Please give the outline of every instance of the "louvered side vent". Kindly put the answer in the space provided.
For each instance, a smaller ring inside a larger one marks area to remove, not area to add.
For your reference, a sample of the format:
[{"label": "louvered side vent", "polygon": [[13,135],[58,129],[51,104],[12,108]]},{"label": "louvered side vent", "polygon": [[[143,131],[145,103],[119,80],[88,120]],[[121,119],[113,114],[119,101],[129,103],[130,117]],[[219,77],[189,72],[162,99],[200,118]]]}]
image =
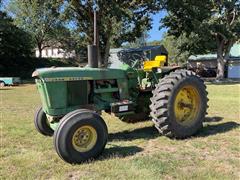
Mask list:
[{"label": "louvered side vent", "polygon": [[67,85],[68,93],[68,105],[71,106],[84,105],[88,104],[88,90],[87,81],[69,81]]}]

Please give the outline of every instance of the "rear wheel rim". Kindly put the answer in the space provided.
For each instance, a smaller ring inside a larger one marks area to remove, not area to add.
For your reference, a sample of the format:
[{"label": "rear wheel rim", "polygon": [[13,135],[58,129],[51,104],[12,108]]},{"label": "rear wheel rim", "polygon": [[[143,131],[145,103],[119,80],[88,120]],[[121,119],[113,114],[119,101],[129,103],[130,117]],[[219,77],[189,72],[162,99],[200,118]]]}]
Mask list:
[{"label": "rear wheel rim", "polygon": [[183,86],[178,92],[175,99],[174,104],[174,110],[175,116],[177,123],[178,123],[184,126],[190,126],[196,122],[198,114],[200,110],[200,96],[197,89],[194,86],[190,85],[185,85],[187,86]]},{"label": "rear wheel rim", "polygon": [[79,152],[86,152],[92,149],[95,145],[97,141],[97,134],[96,130],[92,126],[86,125],[78,128],[74,133],[72,139],[72,143],[75,150]]}]

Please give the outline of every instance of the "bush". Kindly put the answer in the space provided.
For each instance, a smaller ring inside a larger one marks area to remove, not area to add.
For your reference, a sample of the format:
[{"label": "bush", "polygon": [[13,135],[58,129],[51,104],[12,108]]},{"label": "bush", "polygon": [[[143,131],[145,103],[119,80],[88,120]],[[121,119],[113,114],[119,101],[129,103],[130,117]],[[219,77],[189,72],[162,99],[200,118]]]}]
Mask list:
[{"label": "bush", "polygon": [[65,60],[49,58],[40,58],[30,57],[6,58],[0,57],[0,76],[3,77],[20,77],[24,79],[25,79],[31,78],[32,73],[35,69],[39,68],[56,66],[57,67],[65,67],[63,66],[69,67],[74,66],[78,66],[78,64],[73,60]]},{"label": "bush", "polygon": [[14,57],[23,56],[28,56],[32,55],[32,51],[34,47],[32,42],[32,38],[30,34],[26,32],[22,29],[14,25],[12,19],[6,15],[6,13],[0,11],[0,56]]}]

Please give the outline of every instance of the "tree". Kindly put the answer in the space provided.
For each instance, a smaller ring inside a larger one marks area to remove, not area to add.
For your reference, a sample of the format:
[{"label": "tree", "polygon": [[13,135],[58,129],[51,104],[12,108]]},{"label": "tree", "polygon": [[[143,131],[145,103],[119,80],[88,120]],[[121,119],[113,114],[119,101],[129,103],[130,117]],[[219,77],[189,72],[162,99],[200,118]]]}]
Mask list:
[{"label": "tree", "polygon": [[179,64],[186,63],[187,59],[189,56],[190,55],[188,51],[187,50],[183,51],[180,49],[182,44],[186,39],[184,35],[181,36],[177,38],[173,36],[171,36],[167,34],[165,34],[161,42],[162,45],[167,49],[168,53],[169,62]]},{"label": "tree", "polygon": [[85,40],[87,44],[93,44],[93,20],[94,22],[93,13],[94,9],[98,9],[98,16],[97,20],[98,28],[98,34],[99,44],[98,44],[100,51],[99,56],[100,54],[101,65],[106,65],[109,55],[109,51],[111,46],[119,47],[122,43],[130,41],[134,41],[136,38],[141,37],[142,33],[145,29],[145,28],[150,29],[151,25],[151,19],[150,15],[160,9],[159,1],[152,0],[132,1],[123,1],[115,0],[109,1],[91,0],[87,1],[71,0],[67,0],[65,10],[65,19],[75,24],[75,28],[76,32],[80,34]]},{"label": "tree", "polygon": [[135,41],[131,42],[126,43],[128,44],[123,45],[124,48],[135,48],[142,47],[147,45],[147,40],[149,37],[149,35],[146,29],[144,32],[143,30],[141,37],[135,39]]},{"label": "tree", "polygon": [[149,42],[148,41],[147,45],[154,46],[162,45],[161,44],[161,40],[154,40]]},{"label": "tree", "polygon": [[0,11],[0,57],[13,57],[30,56],[32,53],[32,46],[31,39],[29,34],[23,30],[17,27],[13,24],[13,20],[9,17],[4,12]]},{"label": "tree", "polygon": [[167,49],[168,53],[168,59],[169,63],[174,63],[179,64],[186,63],[186,61],[189,56],[190,55],[188,51],[185,50],[183,51],[180,49],[182,44],[186,41],[186,39],[184,35],[183,35],[178,38],[175,37],[166,33],[165,33],[162,40],[157,41],[157,40],[150,42],[148,42],[148,45],[154,45],[152,46],[162,45]]},{"label": "tree", "polygon": [[81,61],[86,61],[87,55],[87,47],[88,43],[87,43],[85,38],[80,34],[82,33],[78,33],[75,31],[70,29],[63,26],[61,27],[57,27],[59,28],[55,29],[55,34],[57,34],[58,35],[54,38],[56,42],[59,42],[59,48],[64,49],[65,54],[66,53],[70,52],[75,51],[76,55],[76,59],[80,60]]},{"label": "tree", "polygon": [[234,43],[240,39],[240,1],[238,0],[180,0],[176,2],[175,0],[165,0],[163,7],[168,11],[168,15],[162,20],[163,25],[169,28],[168,33],[176,37],[180,37],[182,34],[186,34],[187,41],[181,44],[181,50],[187,50],[191,53],[207,53],[213,51],[217,51],[217,56],[218,68],[217,78],[220,79],[224,78],[224,69],[226,60],[229,55],[230,49]]},{"label": "tree", "polygon": [[8,8],[14,18],[14,22],[17,26],[22,28],[31,34],[34,42],[39,51],[39,57],[43,56],[42,55],[42,50],[47,47],[51,46],[53,42],[53,39],[58,35],[54,32],[57,28],[61,27],[60,12],[62,4],[62,0],[50,0],[52,1],[44,0],[11,0]]}]

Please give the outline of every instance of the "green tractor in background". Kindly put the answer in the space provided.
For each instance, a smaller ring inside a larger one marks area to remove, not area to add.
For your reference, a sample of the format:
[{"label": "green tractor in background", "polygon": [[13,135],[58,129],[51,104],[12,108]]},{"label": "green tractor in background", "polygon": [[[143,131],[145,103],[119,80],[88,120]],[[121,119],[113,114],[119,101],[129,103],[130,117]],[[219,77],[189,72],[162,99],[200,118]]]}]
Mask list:
[{"label": "green tractor in background", "polygon": [[[42,107],[37,110],[35,115],[34,122],[37,130],[42,134],[48,136],[53,136],[55,149],[60,157],[65,161],[69,163],[79,163],[97,157],[103,151],[108,139],[108,130],[104,121],[101,116],[101,110],[111,114],[126,122],[137,122],[151,118],[159,133],[168,137],[181,139],[189,137],[195,134],[202,126],[206,114],[208,98],[204,82],[192,72],[178,67],[167,67],[167,53],[160,53],[154,60],[148,60],[144,58],[144,54],[134,54],[134,58],[120,58],[117,60],[109,63],[108,67],[98,67],[97,46],[91,44],[88,48],[88,66],[82,68],[78,67],[66,68],[49,68],[37,69],[32,75],[35,79],[37,87],[41,97]],[[119,57],[129,57],[127,53],[118,53]]]}]

